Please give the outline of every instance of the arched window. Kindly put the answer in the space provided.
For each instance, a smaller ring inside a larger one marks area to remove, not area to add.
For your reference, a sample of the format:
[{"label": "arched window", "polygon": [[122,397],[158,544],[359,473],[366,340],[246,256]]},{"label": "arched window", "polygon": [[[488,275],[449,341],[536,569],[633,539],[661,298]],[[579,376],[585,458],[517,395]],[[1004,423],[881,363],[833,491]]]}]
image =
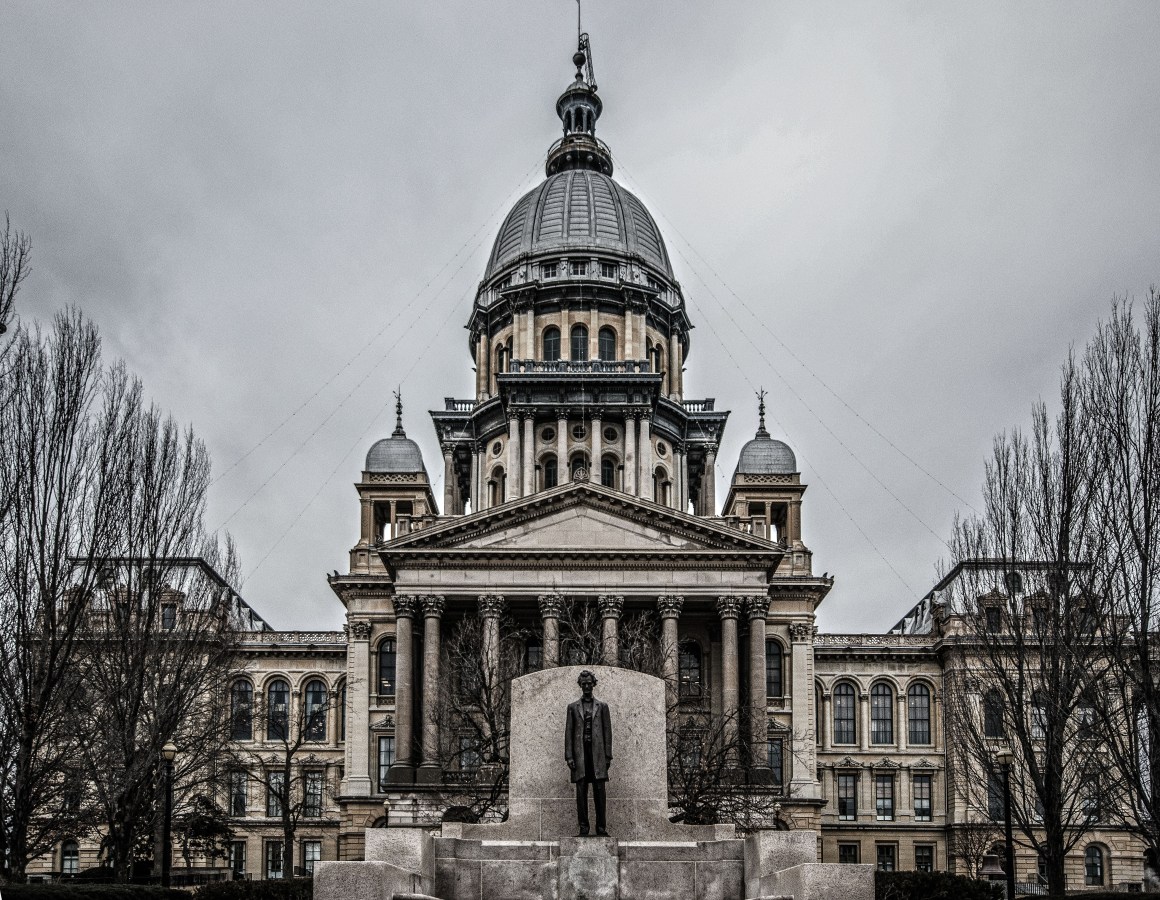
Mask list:
[{"label": "arched window", "polygon": [[656,503],[666,506],[671,505],[671,483],[668,479],[667,471],[662,467],[657,467],[653,474],[653,492],[652,496]]},{"label": "arched window", "polygon": [[985,737],[992,738],[1004,738],[1005,728],[1004,730],[1003,702],[1000,692],[996,689],[992,688],[985,694],[983,702],[984,732]]},{"label": "arched window", "polygon": [[651,348],[648,352],[653,373],[660,373],[663,369],[663,351],[661,345],[658,343]]},{"label": "arched window", "polygon": [[856,701],[854,688],[851,684],[844,682],[835,686],[833,693],[834,713],[834,744],[856,744],[857,738],[855,712]]},{"label": "arched window", "polygon": [[893,693],[890,687],[882,682],[874,685],[871,691],[871,743],[878,744],[886,744],[893,743]]},{"label": "arched window", "polygon": [[544,457],[543,464],[543,480],[545,489],[551,488],[557,486],[558,482],[558,466],[555,454]]},{"label": "arched window", "polygon": [[616,335],[612,328],[608,327],[602,327],[598,333],[598,345],[599,359],[602,361],[614,361],[616,358]]},{"label": "arched window", "polygon": [[570,465],[570,476],[574,479],[579,471],[588,469],[588,460],[586,456],[578,453],[572,457]]},{"label": "arched window", "polygon": [[286,740],[288,736],[290,688],[288,683],[280,678],[270,683],[267,689],[267,740]]},{"label": "arched window", "polygon": [[491,479],[489,482],[489,495],[488,504],[490,508],[501,504],[505,501],[506,493],[506,473],[502,467],[498,467],[493,470]]},{"label": "arched window", "polygon": [[560,361],[560,332],[557,327],[553,326],[546,329],[543,334],[543,360],[550,362]]},{"label": "arched window", "polygon": [[570,359],[573,361],[588,361],[588,331],[587,327],[581,324],[576,324],[571,330],[571,344],[570,348],[571,352]]},{"label": "arched window", "polygon": [[910,686],[907,692],[908,724],[908,742],[913,745],[931,744],[931,730],[930,691],[924,683],[915,683]]},{"label": "arched window", "polygon": [[339,690],[339,711],[340,715],[339,726],[339,741],[345,741],[346,735],[347,690],[347,684],[343,682]]},{"label": "arched window", "polygon": [[700,645],[693,641],[685,641],[680,644],[678,658],[678,673],[679,697],[683,699],[700,697],[702,693],[702,678],[701,671],[702,657]]},{"label": "arched window", "polygon": [[395,639],[386,639],[379,645],[378,658],[378,692],[379,696],[391,697],[395,695],[396,683],[396,672],[397,650]]},{"label": "arched window", "polygon": [[615,463],[613,459],[607,456],[602,458],[601,463],[601,485],[611,488],[615,487]]},{"label": "arched window", "polygon": [[306,740],[320,742],[326,740],[327,724],[327,692],[325,684],[320,680],[314,679],[307,684],[304,692],[305,696],[305,724]]},{"label": "arched window", "polygon": [[1101,886],[1105,883],[1104,874],[1104,858],[1102,849],[1095,845],[1090,845],[1085,852],[1085,884],[1091,886]]},{"label": "arched window", "polygon": [[543,666],[543,656],[542,643],[537,639],[532,638],[527,641],[525,648],[524,671],[529,672],[539,671]]},{"label": "arched window", "polygon": [[496,346],[495,351],[495,357],[494,370],[497,374],[505,371],[505,347],[501,344]]},{"label": "arched window", "polygon": [[67,875],[74,875],[78,874],[79,868],[79,844],[74,840],[67,840],[61,843],[61,873]]},{"label": "arched window", "polygon": [[783,653],[781,644],[776,640],[771,639],[766,641],[765,651],[765,665],[766,697],[779,698],[784,697],[783,672]]},{"label": "arched window", "polygon": [[239,679],[232,684],[230,692],[231,716],[231,739],[236,740],[251,740],[253,736],[252,710],[253,704],[253,688],[249,681],[244,679]]}]

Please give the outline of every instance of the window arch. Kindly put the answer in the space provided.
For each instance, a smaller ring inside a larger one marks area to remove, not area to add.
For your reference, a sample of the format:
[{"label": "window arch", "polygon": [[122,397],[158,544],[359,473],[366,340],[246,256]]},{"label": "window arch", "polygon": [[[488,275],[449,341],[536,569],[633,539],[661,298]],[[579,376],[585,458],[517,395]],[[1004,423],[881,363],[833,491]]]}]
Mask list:
[{"label": "window arch", "polygon": [[648,355],[650,362],[651,368],[654,373],[660,373],[663,369],[663,350],[660,344],[658,343],[648,350]]},{"label": "window arch", "polygon": [[779,698],[784,697],[783,670],[783,651],[780,642],[775,639],[767,639],[765,649],[765,665],[766,697]]},{"label": "window arch", "polygon": [[558,483],[558,465],[556,456],[552,453],[544,457],[542,463],[543,481],[543,485],[545,489],[556,487]]},{"label": "window arch", "polygon": [[388,638],[379,645],[378,658],[378,696],[391,697],[395,695],[396,681],[397,646],[395,640]]},{"label": "window arch", "polygon": [[931,695],[929,687],[925,683],[917,682],[909,687],[907,693],[908,727],[908,742],[913,745],[926,745],[931,743]]},{"label": "window arch", "polygon": [[855,744],[857,740],[856,717],[856,696],[854,686],[847,682],[842,682],[835,686],[833,693],[834,710],[833,714],[834,744]]},{"label": "window arch", "polygon": [[78,874],[79,868],[79,846],[77,841],[73,840],[67,840],[61,843],[61,873],[65,875],[74,875]]},{"label": "window arch", "polygon": [[1005,734],[1002,697],[998,689],[992,688],[985,693],[983,701],[984,736],[988,738],[1002,738]]},{"label": "window arch", "polygon": [[699,698],[702,694],[702,653],[700,645],[696,642],[691,640],[687,640],[680,643],[678,657],[678,675],[679,695],[681,699]]},{"label": "window arch", "polygon": [[1091,886],[1101,886],[1105,884],[1104,869],[1104,852],[1098,845],[1089,845],[1085,851],[1084,859],[1085,875],[1085,884]]},{"label": "window arch", "polygon": [[543,360],[550,362],[560,361],[560,339],[561,337],[559,328],[552,326],[543,331]]},{"label": "window arch", "polygon": [[488,505],[491,507],[498,506],[504,502],[506,495],[506,473],[503,467],[497,467],[492,470],[492,475],[488,485],[489,491]]},{"label": "window arch", "polygon": [[599,359],[602,361],[614,361],[616,358],[616,334],[612,328],[606,326],[601,328],[598,333],[598,347]]},{"label": "window arch", "polygon": [[505,371],[505,348],[503,343],[496,345],[494,353],[494,371],[498,374]]},{"label": "window arch", "polygon": [[574,479],[579,471],[588,469],[588,459],[586,455],[582,453],[577,453],[571,458],[570,465],[570,476]]},{"label": "window arch", "polygon": [[871,743],[878,744],[888,744],[893,743],[893,712],[894,694],[889,685],[879,681],[871,688]]},{"label": "window arch", "polygon": [[231,685],[230,692],[231,726],[231,740],[251,740],[253,736],[253,688],[248,679],[238,679]]},{"label": "window arch", "polygon": [[570,359],[573,361],[579,361],[583,362],[588,360],[588,330],[586,326],[582,324],[578,324],[572,327],[570,334]]},{"label": "window arch", "polygon": [[615,488],[616,461],[611,457],[605,455],[601,461],[601,468],[600,479],[603,486],[611,488]]},{"label": "window arch", "polygon": [[319,679],[312,679],[306,686],[304,691],[305,701],[305,724],[306,740],[320,742],[325,740],[327,731],[327,712],[328,704],[327,689],[325,683]]},{"label": "window arch", "polygon": [[289,711],[290,689],[288,682],[279,678],[271,682],[267,688],[267,740],[286,740],[289,736]]},{"label": "window arch", "polygon": [[671,505],[671,491],[672,485],[665,468],[658,466],[653,473],[653,491],[652,496],[655,502],[662,505],[667,506]]}]

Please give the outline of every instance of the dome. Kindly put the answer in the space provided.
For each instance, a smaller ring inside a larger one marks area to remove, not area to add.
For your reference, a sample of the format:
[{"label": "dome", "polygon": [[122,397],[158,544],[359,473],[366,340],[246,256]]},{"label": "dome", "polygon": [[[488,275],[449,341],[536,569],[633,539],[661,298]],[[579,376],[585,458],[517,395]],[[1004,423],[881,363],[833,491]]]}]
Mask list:
[{"label": "dome", "polygon": [[426,473],[420,449],[414,441],[408,438],[394,435],[377,441],[371,448],[366,459],[365,471],[375,473],[386,473],[405,474]]},{"label": "dome", "polygon": [[773,439],[762,428],[754,438],[745,444],[739,456],[735,474],[792,474],[798,472],[795,455],[790,447],[781,441]]},{"label": "dome", "polygon": [[521,254],[574,250],[609,251],[620,254],[638,255],[670,278],[674,278],[668,254],[659,229],[641,201],[606,175],[594,170],[574,169],[553,174],[517,202],[499,230],[484,276],[485,281]]}]

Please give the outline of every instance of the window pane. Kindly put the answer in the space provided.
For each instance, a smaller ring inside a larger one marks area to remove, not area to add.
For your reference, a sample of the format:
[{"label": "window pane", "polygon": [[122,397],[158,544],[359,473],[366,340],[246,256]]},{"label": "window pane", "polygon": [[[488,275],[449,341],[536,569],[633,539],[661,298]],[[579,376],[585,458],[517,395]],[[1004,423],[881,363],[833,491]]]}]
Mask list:
[{"label": "window pane", "polygon": [[394,696],[396,679],[396,642],[392,640],[384,640],[380,646],[379,653],[379,684],[378,695],[383,696]]},{"label": "window pane", "polygon": [[1002,738],[1004,734],[1003,713],[1003,701],[998,690],[992,688],[984,697],[984,733],[987,738]]},{"label": "window pane", "polygon": [[910,744],[931,744],[930,704],[930,692],[927,686],[922,684],[915,684],[908,689],[908,739]]},{"label": "window pane", "polygon": [[267,734],[267,740],[286,740],[288,736],[288,725],[290,692],[288,683],[282,680],[277,680],[268,687]]},{"label": "window pane", "polygon": [[895,845],[877,845],[877,867],[879,871],[892,872],[896,870],[896,849]]},{"label": "window pane", "polygon": [[876,775],[875,782],[876,817],[879,821],[889,821],[894,819],[894,777],[890,775]]},{"label": "window pane", "polygon": [[582,325],[577,325],[572,328],[571,335],[571,355],[570,357],[572,361],[588,361],[588,330],[586,326]]},{"label": "window pane", "polygon": [[834,743],[839,744],[856,744],[855,711],[855,694],[852,685],[844,683],[834,687]]},{"label": "window pane", "polygon": [[281,841],[268,841],[266,844],[266,874],[265,876],[267,880],[279,879],[283,877],[283,845]]},{"label": "window pane", "polygon": [[305,774],[304,785],[304,793],[303,816],[309,818],[317,818],[322,816],[323,783],[324,784],[323,772],[319,771],[309,771]]},{"label": "window pane", "polygon": [[266,812],[267,817],[280,817],[282,813],[282,798],[285,788],[284,772],[269,772],[267,779],[267,789]]},{"label": "window pane", "polygon": [[253,688],[248,681],[240,680],[233,683],[231,690],[231,739],[236,740],[252,740],[252,720]]},{"label": "window pane", "polygon": [[75,875],[79,872],[79,847],[76,841],[66,841],[62,844],[61,853],[61,870],[62,874]]},{"label": "window pane", "polygon": [[1085,853],[1085,881],[1086,885],[1104,885],[1103,866],[1103,857],[1102,850],[1095,846],[1089,846]]},{"label": "window pane", "polygon": [[766,645],[766,697],[783,698],[783,682],[782,678],[783,668],[782,649],[780,643],[775,640],[767,640]]},{"label": "window pane", "polygon": [[915,821],[931,821],[932,811],[932,775],[916,775],[913,782],[914,804]]},{"label": "window pane", "polygon": [[601,460],[601,484],[606,487],[610,488],[615,487],[614,481],[615,477],[615,467],[612,459],[606,457]]},{"label": "window pane", "polygon": [[380,736],[378,742],[378,756],[379,792],[385,792],[388,782],[388,774],[390,767],[395,762],[395,738],[391,736]]},{"label": "window pane", "polygon": [[693,698],[701,696],[701,649],[695,642],[685,642],[680,645],[679,660],[679,697],[684,698]]},{"label": "window pane", "polygon": [[1004,796],[1001,776],[993,772],[988,775],[987,795],[988,817],[994,821],[1002,821],[1004,817]]},{"label": "window pane", "polygon": [[609,328],[601,328],[598,334],[598,341],[599,357],[601,361],[614,361],[616,358],[616,342],[615,333]]},{"label": "window pane", "polygon": [[927,872],[934,872],[934,847],[929,845],[916,845],[914,849],[915,853],[915,867],[916,871]]},{"label": "window pane", "polygon": [[543,355],[545,361],[559,361],[560,357],[560,332],[558,328],[550,327],[544,332],[543,341]]},{"label": "window pane", "polygon": [[767,764],[772,772],[773,784],[778,787],[783,786],[783,741],[779,738],[767,740]]},{"label": "window pane", "polygon": [[247,796],[247,774],[243,771],[229,772],[229,792],[230,816],[241,817],[246,816]]},{"label": "window pane", "polygon": [[306,740],[321,742],[326,739],[327,723],[327,692],[325,684],[319,680],[313,680],[307,684],[305,692]]},{"label": "window pane", "polygon": [[244,875],[246,871],[246,842],[243,840],[230,841],[228,855],[228,865],[230,870],[237,875]]},{"label": "window pane", "polygon": [[839,774],[837,778],[838,782],[838,805],[839,819],[850,821],[855,820],[857,816],[857,774]]},{"label": "window pane", "polygon": [[313,876],[314,872],[315,863],[321,861],[321,850],[322,846],[321,841],[313,840],[303,841],[303,868],[308,876]]},{"label": "window pane", "polygon": [[876,684],[871,691],[871,742],[877,744],[887,744],[893,742],[893,693],[889,686],[882,684]]},{"label": "window pane", "polygon": [[860,844],[839,844],[838,850],[840,855],[838,860],[840,864],[858,864],[860,861]]}]

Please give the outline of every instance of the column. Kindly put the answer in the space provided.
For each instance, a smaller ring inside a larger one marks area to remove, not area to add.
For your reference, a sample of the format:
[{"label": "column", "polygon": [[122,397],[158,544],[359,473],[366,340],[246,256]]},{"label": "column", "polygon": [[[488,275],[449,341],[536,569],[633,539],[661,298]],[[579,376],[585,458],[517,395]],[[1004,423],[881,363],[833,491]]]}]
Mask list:
[{"label": "column", "polygon": [[869,697],[868,693],[862,691],[859,686],[859,741],[860,749],[868,752],[869,746],[870,724]]},{"label": "column", "polygon": [[800,746],[796,747],[793,755],[791,789],[796,795],[813,798],[819,795],[820,788],[817,782],[815,723],[812,728],[810,723],[814,716],[813,640],[815,631],[812,622],[798,622],[790,624],[791,650],[791,677],[790,692],[793,714],[792,720],[793,730],[800,738]]},{"label": "column", "polygon": [[705,450],[705,461],[701,481],[703,504],[702,515],[711,517],[716,515],[715,482],[715,461],[717,448],[715,444],[707,444]]},{"label": "column", "polygon": [[832,694],[828,691],[822,692],[822,702],[820,714],[823,720],[816,725],[819,731],[822,749],[827,752],[833,747],[832,726],[833,717],[832,712]]},{"label": "column", "polygon": [[507,463],[505,501],[510,501],[516,499],[520,496],[520,456],[519,452],[520,436],[519,418],[513,413],[509,413],[508,430]]},{"label": "column", "polygon": [[626,306],[624,315],[623,340],[623,359],[628,360],[637,358],[635,351],[633,321],[633,314],[632,309]]},{"label": "column", "polygon": [[455,471],[452,445],[445,445],[442,447],[445,467],[444,472],[444,494],[443,515],[451,515],[456,513],[457,489],[457,482]]},{"label": "column", "polygon": [[619,651],[618,628],[619,619],[622,613],[624,598],[618,595],[603,595],[598,597],[598,601],[602,622],[602,664],[609,666],[619,666]]},{"label": "column", "polygon": [[680,402],[681,365],[679,337],[674,328],[669,337],[669,396]]},{"label": "column", "polygon": [[907,698],[905,690],[897,691],[897,714],[895,718],[895,733],[898,749],[905,752],[908,748],[908,721]]},{"label": "column", "polygon": [[653,485],[653,460],[649,414],[646,410],[640,417],[639,450],[639,478],[637,495],[645,499],[654,500]]},{"label": "column", "polygon": [[525,335],[524,350],[524,359],[531,360],[535,358],[535,323],[534,310],[530,304],[526,311],[525,316],[524,337]]},{"label": "column", "polygon": [[479,338],[477,354],[477,367],[482,374],[479,399],[483,400],[490,396],[491,390],[491,357],[488,334],[482,333]]},{"label": "column", "polygon": [[599,359],[598,341],[599,323],[597,304],[594,302],[590,311],[588,327],[589,327],[589,359],[594,361]]},{"label": "column", "polygon": [[485,679],[485,696],[495,689],[499,676],[499,619],[505,608],[505,597],[496,593],[478,596],[478,604],[480,615],[484,622],[482,655],[483,655]]},{"label": "column", "polygon": [[590,480],[598,484],[601,484],[602,431],[602,410],[598,408],[593,410],[590,425]]},{"label": "column", "polygon": [[538,603],[542,619],[542,627],[543,639],[542,648],[543,668],[551,668],[560,666],[559,619],[563,611],[564,599],[561,594],[546,594],[538,596]]},{"label": "column", "polygon": [[657,604],[662,623],[662,651],[663,657],[662,674],[666,684],[666,703],[669,710],[674,710],[679,700],[679,646],[678,623],[684,600],[682,595],[667,595],[658,597]]},{"label": "column", "polygon": [[413,760],[413,619],[417,612],[416,597],[396,595],[394,601],[396,620],[395,728],[396,748],[396,759],[388,774],[389,784],[410,784],[414,781]]},{"label": "column", "polygon": [[724,732],[729,758],[736,763],[736,749],[738,738],[739,694],[738,669],[738,619],[742,608],[741,598],[734,596],[720,596],[717,602],[717,608],[721,621],[722,665],[722,711],[724,718]]},{"label": "column", "polygon": [[755,595],[746,598],[745,607],[749,622],[749,684],[751,731],[751,758],[758,767],[767,768],[766,748],[768,707],[766,681],[766,619],[771,600],[766,596]]},{"label": "column", "polygon": [[425,595],[420,598],[424,617],[423,682],[422,686],[423,698],[422,750],[423,760],[417,774],[417,782],[427,784],[441,783],[441,769],[439,758],[438,694],[440,683],[440,622],[445,606],[445,598],[441,595]]},{"label": "column", "polygon": [[472,468],[471,477],[471,500],[473,513],[479,512],[485,507],[485,484],[483,460],[484,449],[479,443],[475,443],[472,448],[471,461]]},{"label": "column", "polygon": [[636,420],[633,414],[629,413],[625,417],[625,447],[623,485],[624,492],[632,495],[636,495],[636,456],[635,452],[636,434]]},{"label": "column", "polygon": [[360,500],[360,507],[361,543],[365,545],[369,545],[376,542],[376,537],[374,533],[374,520],[373,501],[367,497]]},{"label": "column", "polygon": [[560,486],[569,482],[568,451],[568,424],[567,411],[562,408],[556,410],[557,418],[557,479]]},{"label": "column", "polygon": [[526,497],[532,495],[535,491],[534,442],[534,418],[529,414],[523,420],[523,439],[522,466],[523,472],[522,485],[522,495]]},{"label": "column", "polygon": [[369,735],[370,675],[371,670],[369,641],[371,632],[370,622],[356,621],[350,624],[348,634],[347,665],[347,705],[348,717],[345,747],[345,775],[342,791],[344,795],[364,797],[372,794],[372,779],[370,773]]}]

